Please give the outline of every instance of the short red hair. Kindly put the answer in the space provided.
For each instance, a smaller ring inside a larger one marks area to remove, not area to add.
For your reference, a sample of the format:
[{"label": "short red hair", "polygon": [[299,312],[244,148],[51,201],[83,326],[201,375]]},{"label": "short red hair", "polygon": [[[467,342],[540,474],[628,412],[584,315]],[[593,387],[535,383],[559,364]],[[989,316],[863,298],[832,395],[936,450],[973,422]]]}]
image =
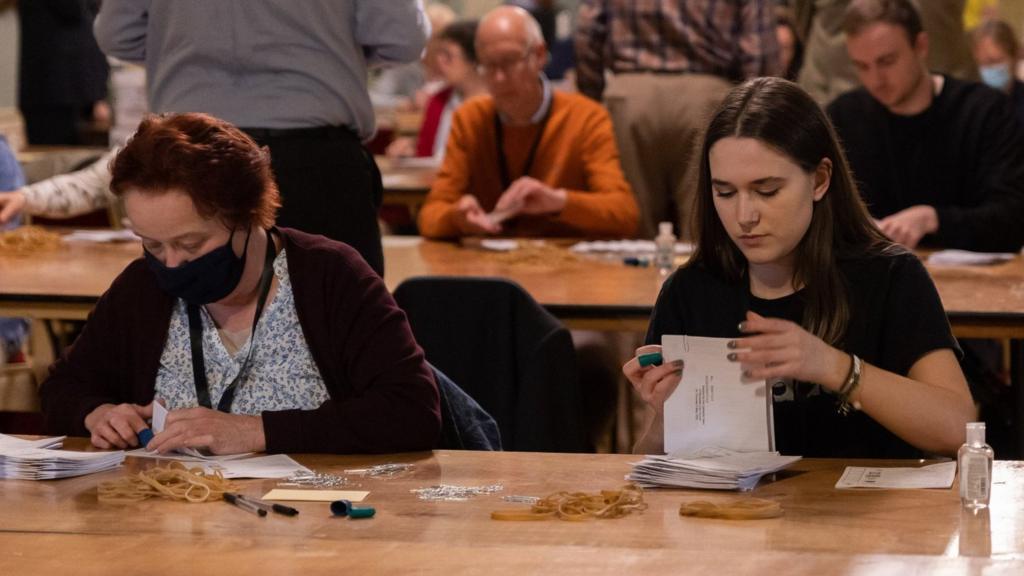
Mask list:
[{"label": "short red hair", "polygon": [[229,123],[205,114],[187,113],[181,114],[148,115],[141,123],[136,132],[111,162],[111,191],[119,197],[128,192],[159,193],[180,189],[191,198],[199,214],[207,218],[218,218],[231,227],[245,227],[256,225],[266,228],[273,226],[280,203],[279,193],[271,168],[269,152],[261,148],[246,134]]}]

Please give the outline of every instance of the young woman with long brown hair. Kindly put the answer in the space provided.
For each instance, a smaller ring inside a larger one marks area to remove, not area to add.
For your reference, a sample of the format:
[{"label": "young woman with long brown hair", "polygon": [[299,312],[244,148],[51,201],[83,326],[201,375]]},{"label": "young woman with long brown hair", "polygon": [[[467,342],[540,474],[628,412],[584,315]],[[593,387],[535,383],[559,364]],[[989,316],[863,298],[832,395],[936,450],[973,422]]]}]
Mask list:
[{"label": "young woman with long brown hair", "polygon": [[[704,139],[694,222],[696,249],[690,261],[665,282],[652,316],[646,343],[636,354],[658,351],[662,334],[731,338],[729,359],[740,363],[749,378],[769,381],[773,397],[776,446],[782,453],[812,456],[875,457],[910,457],[925,453],[953,453],[963,441],[964,424],[975,417],[975,408],[957,358],[959,349],[927,271],[915,256],[887,240],[873,224],[858,192],[833,128],[819,106],[798,86],[780,78],[759,78],[734,88],[714,115]],[[663,405],[687,371],[680,363],[641,367],[635,356],[622,369],[652,411],[636,450],[649,453],[663,451]]]}]

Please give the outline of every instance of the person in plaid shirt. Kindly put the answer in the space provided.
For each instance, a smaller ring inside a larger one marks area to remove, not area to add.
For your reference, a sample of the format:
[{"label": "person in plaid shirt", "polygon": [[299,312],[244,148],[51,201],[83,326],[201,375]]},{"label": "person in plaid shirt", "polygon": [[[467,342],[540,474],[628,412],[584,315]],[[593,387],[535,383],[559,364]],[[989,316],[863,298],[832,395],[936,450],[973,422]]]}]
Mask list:
[{"label": "person in plaid shirt", "polygon": [[[641,234],[652,235],[659,221],[674,220],[685,223],[697,178],[696,163],[689,160],[696,149],[695,142],[709,112],[719,103],[734,82],[753,77],[782,74],[775,28],[775,0],[583,0],[579,8],[575,41],[577,57],[577,84],[580,91],[593,99],[604,99],[614,123],[624,171],[635,191],[642,211]],[[606,84],[605,71],[613,74]]]}]

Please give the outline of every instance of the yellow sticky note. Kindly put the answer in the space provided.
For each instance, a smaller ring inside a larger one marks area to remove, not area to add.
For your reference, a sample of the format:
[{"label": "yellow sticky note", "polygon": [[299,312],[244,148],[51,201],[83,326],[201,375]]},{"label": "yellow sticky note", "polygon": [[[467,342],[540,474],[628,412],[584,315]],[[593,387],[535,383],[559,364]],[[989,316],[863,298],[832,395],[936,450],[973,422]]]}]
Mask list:
[{"label": "yellow sticky note", "polygon": [[305,501],[330,502],[343,499],[355,502],[361,502],[370,493],[366,491],[321,490],[273,489],[262,497],[263,500],[282,501]]}]

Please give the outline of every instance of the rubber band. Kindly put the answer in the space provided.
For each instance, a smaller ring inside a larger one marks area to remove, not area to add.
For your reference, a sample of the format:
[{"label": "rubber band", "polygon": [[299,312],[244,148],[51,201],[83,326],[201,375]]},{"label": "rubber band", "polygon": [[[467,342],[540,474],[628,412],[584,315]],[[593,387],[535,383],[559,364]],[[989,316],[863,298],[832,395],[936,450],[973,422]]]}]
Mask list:
[{"label": "rubber band", "polygon": [[235,489],[234,485],[223,477],[219,471],[207,475],[201,467],[187,468],[180,462],[172,462],[166,467],[155,467],[121,479],[101,483],[98,487],[98,501],[106,503],[126,503],[143,501],[151,497],[160,497],[168,499],[197,503],[221,500],[224,493]]},{"label": "rubber band", "polygon": [[56,249],[62,242],[60,235],[38,226],[29,225],[20,227],[9,231],[0,232],[0,252],[20,254],[25,254]]},{"label": "rubber band", "polygon": [[596,518],[606,519],[623,517],[635,511],[645,510],[647,505],[643,497],[643,491],[638,485],[630,484],[618,490],[604,490],[596,494],[590,494],[582,492],[557,492],[539,500],[531,508],[495,511],[491,513],[492,520],[513,521],[530,521],[554,518],[570,521],[581,521]]},{"label": "rubber band", "polygon": [[683,516],[737,520],[760,519],[775,518],[783,515],[783,509],[779,503],[771,500],[756,498],[744,498],[724,503],[717,503],[701,500],[686,502],[680,505],[679,514]]}]

